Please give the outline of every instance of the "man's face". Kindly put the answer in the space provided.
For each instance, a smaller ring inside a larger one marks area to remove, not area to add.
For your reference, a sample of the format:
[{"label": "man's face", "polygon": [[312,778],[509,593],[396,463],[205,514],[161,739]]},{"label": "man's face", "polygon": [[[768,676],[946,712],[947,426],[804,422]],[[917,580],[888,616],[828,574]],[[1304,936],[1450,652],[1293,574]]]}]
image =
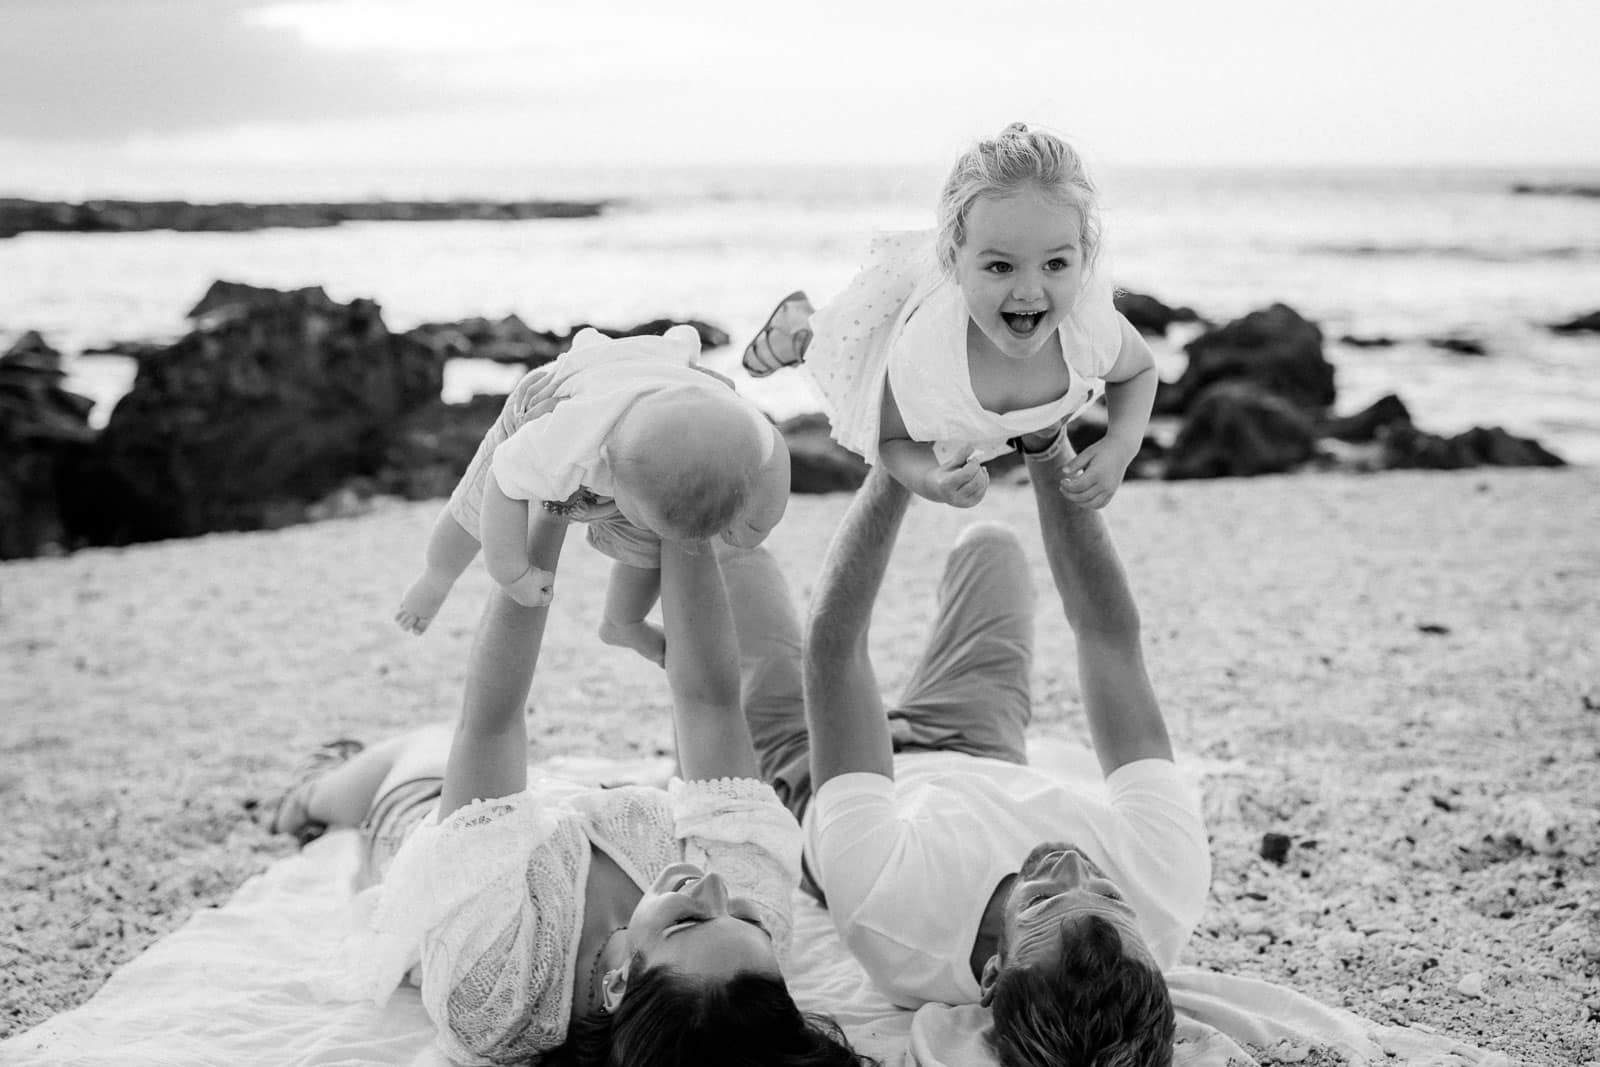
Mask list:
[{"label": "man's face", "polygon": [[1000,956],[1002,966],[1032,967],[1053,961],[1087,919],[1098,916],[1111,924],[1121,936],[1124,954],[1155,966],[1154,959],[1137,926],[1135,912],[1114,882],[1089,858],[1071,844],[1051,842],[1037,846],[1024,861],[1004,906]]}]

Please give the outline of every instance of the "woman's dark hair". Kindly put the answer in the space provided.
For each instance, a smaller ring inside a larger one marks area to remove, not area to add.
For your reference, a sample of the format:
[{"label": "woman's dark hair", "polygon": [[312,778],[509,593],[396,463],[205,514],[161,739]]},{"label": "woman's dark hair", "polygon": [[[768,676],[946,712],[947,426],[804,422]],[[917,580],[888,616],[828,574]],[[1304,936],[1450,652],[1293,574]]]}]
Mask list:
[{"label": "woman's dark hair", "polygon": [[593,1013],[572,1024],[566,1044],[545,1057],[541,1067],[879,1067],[876,1060],[856,1054],[838,1025],[825,1015],[801,1012],[780,977],[744,972],[721,984],[674,972],[666,967],[647,968],[641,955],[633,958],[627,991],[614,1014]]}]

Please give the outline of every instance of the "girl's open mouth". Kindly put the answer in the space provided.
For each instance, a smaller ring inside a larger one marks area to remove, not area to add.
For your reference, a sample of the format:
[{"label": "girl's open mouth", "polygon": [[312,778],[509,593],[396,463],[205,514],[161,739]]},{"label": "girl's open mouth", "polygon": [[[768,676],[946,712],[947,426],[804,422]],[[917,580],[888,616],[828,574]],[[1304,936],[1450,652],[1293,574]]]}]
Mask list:
[{"label": "girl's open mouth", "polygon": [[1027,337],[1032,335],[1038,328],[1044,317],[1044,311],[1026,313],[1002,312],[1001,317],[1010,331],[1020,337]]}]

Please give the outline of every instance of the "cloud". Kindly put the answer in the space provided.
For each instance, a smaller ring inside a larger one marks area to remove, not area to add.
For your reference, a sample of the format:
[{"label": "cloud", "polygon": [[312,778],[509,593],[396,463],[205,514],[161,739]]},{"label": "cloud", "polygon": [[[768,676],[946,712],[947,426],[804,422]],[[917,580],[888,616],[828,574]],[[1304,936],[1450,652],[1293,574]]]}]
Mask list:
[{"label": "cloud", "polygon": [[329,51],[306,42],[293,28],[262,25],[252,17],[264,0],[6,0],[6,33],[0,37],[0,136],[47,141],[120,140],[131,136],[226,128],[253,121],[291,121],[404,114],[458,104],[467,90],[433,74],[426,63],[383,52],[354,54]]}]

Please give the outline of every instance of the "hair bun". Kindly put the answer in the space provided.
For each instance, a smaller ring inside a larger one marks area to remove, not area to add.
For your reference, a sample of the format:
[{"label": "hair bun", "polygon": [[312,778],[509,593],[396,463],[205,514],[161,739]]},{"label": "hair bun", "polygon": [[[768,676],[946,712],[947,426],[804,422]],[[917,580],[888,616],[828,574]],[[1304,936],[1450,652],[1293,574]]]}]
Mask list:
[{"label": "hair bun", "polygon": [[1011,122],[1001,133],[1001,137],[1012,136],[1019,136],[1029,134],[1029,129],[1026,123],[1022,122]]}]

